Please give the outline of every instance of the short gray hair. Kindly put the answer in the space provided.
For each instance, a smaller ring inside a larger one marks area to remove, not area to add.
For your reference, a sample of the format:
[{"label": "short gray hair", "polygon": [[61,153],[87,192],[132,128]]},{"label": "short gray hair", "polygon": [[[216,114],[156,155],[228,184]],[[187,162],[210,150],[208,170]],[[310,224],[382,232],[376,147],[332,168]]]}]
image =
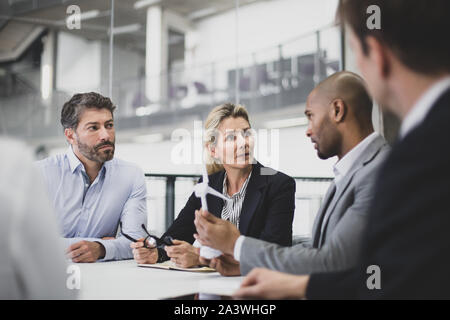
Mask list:
[{"label": "short gray hair", "polygon": [[108,109],[112,115],[116,107],[108,97],[105,97],[95,92],[91,92],[87,93],[80,93],[76,94],[68,101],[64,105],[61,112],[61,123],[64,129],[71,128],[76,129],[79,123],[79,119],[82,112],[87,108]]}]

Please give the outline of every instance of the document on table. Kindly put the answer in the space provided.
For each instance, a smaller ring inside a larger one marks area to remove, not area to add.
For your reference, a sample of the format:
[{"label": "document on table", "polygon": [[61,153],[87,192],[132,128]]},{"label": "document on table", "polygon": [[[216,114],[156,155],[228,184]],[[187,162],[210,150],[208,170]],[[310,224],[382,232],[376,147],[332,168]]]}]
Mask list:
[{"label": "document on table", "polygon": [[185,268],[179,267],[173,262],[169,260],[162,263],[152,264],[138,264],[139,267],[158,268],[158,269],[173,270],[183,271],[194,272],[216,272],[216,270],[212,268],[204,266],[205,267],[195,267]]}]

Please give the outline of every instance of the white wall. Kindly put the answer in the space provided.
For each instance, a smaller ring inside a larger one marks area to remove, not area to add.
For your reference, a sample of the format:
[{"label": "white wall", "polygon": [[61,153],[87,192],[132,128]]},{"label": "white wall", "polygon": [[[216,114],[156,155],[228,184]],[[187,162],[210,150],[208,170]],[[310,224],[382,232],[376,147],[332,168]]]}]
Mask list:
[{"label": "white wall", "polygon": [[[334,177],[332,167],[338,158],[333,158],[326,160],[322,160],[317,157],[317,153],[309,139],[306,136],[306,126],[300,126],[298,127],[284,128],[279,130],[278,148],[279,152],[278,165],[277,169],[291,176],[320,177]],[[191,148],[191,163],[178,164],[173,162],[171,156],[173,150],[179,142],[165,141],[154,143],[116,143],[116,149],[115,156],[122,159],[135,163],[146,173],[171,174],[201,174],[201,166],[196,163],[196,150],[192,139]],[[67,147],[50,150],[52,154],[64,153]],[[260,158],[257,153],[255,157],[265,165],[271,165]],[[120,139],[120,132],[116,132],[116,139]],[[191,130],[191,137],[195,136]]]},{"label": "white wall", "polygon": [[[57,60],[57,82],[56,86],[58,90],[66,91],[70,93],[92,90],[102,91],[99,88],[106,88],[109,81],[109,44],[99,41],[90,41],[65,32],[58,32]],[[135,84],[134,80],[139,76],[140,69],[145,66],[145,59],[143,55],[138,53],[115,46],[114,49],[113,74],[115,83],[124,80],[123,85],[130,84],[130,86]]]},{"label": "white wall", "polygon": [[[309,138],[305,136],[306,126],[301,127],[296,127],[280,129],[279,134],[279,166],[277,169],[293,176],[322,177],[333,177],[332,165],[336,162],[336,158],[325,160],[320,160]],[[192,142],[192,164],[177,164],[172,162],[171,157],[172,150],[178,142],[164,141],[163,142],[144,144],[133,143],[125,144],[117,144],[115,156],[136,163],[147,173],[198,174],[202,173],[200,165],[194,163],[195,158],[194,151],[194,146]],[[263,161],[266,166],[270,164]],[[257,154],[255,159],[259,159]],[[120,132],[117,134],[119,138]]]},{"label": "white wall", "polygon": [[281,153],[280,160],[280,170],[292,176],[321,177],[334,177],[332,167],[337,160],[336,156],[330,159],[324,160],[319,159],[315,150],[309,138],[306,137],[306,126],[281,129],[280,132],[280,147]]},{"label": "white wall", "polygon": [[101,43],[98,41],[89,41],[65,32],[58,32],[57,58],[56,81],[56,89],[70,93],[82,92],[99,88],[101,83]]}]

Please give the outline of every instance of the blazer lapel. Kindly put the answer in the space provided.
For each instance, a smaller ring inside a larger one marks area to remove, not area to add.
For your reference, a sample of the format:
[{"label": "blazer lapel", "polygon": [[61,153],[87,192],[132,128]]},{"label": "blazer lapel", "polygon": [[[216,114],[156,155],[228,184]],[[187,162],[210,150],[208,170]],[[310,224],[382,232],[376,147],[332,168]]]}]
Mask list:
[{"label": "blazer lapel", "polygon": [[[209,212],[213,214],[217,217],[221,218],[221,215],[224,203],[223,200],[215,196],[208,194],[207,197],[208,208]],[[223,182],[225,174],[225,170],[218,175],[218,178],[213,181],[212,182],[210,178],[209,185],[210,187],[221,193],[223,192]]]},{"label": "blazer lapel", "polygon": [[261,175],[261,170],[262,166],[259,162],[253,166],[252,175],[248,183],[243,204],[239,221],[239,229],[242,234],[247,234],[248,228],[257,207],[261,199],[262,193],[261,188],[265,186],[267,181],[267,177]]},{"label": "blazer lapel", "polygon": [[[372,160],[386,142],[382,137],[377,137],[366,149],[364,152],[365,156],[358,159],[347,174],[343,179],[338,190],[332,200],[329,206],[326,210],[326,212],[333,212],[342,195],[346,190],[350,184],[355,173],[366,164]],[[327,225],[332,214],[329,214],[322,223],[323,227],[323,232],[318,232],[320,233],[320,237],[319,246],[323,243],[324,239],[324,235],[326,230]]]},{"label": "blazer lapel", "polygon": [[328,222],[330,218],[331,214],[326,215],[326,212],[333,212],[342,195],[347,188],[351,181],[354,175],[362,165],[363,164],[359,163],[358,166],[354,166],[350,172],[344,177],[340,185],[339,189],[336,189],[336,192],[330,204],[326,210],[324,220],[319,228],[320,239],[319,242],[319,247],[321,247],[324,241],[324,236]]},{"label": "blazer lapel", "polygon": [[319,244],[320,234],[320,229],[322,225],[324,216],[331,201],[333,196],[334,196],[336,187],[335,188],[334,180],[330,185],[325,196],[321,206],[320,207],[315,220],[314,223],[312,231],[313,245],[314,248],[317,248]]}]

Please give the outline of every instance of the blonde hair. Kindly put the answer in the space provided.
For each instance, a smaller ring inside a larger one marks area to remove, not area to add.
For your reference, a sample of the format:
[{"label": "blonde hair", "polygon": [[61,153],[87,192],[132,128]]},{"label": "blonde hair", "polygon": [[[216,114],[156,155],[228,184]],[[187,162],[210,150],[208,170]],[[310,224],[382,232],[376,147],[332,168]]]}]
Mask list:
[{"label": "blonde hair", "polygon": [[[240,117],[244,119],[250,124],[248,112],[244,106],[237,104],[230,103],[226,103],[221,105],[214,108],[209,114],[205,122],[205,141],[204,146],[207,150],[212,143],[213,146],[216,142],[216,135],[218,128],[223,120],[231,117],[234,118],[238,118]],[[214,159],[210,154],[208,149],[205,153],[207,170],[209,175],[215,173],[224,169],[223,165],[216,159]]]}]

